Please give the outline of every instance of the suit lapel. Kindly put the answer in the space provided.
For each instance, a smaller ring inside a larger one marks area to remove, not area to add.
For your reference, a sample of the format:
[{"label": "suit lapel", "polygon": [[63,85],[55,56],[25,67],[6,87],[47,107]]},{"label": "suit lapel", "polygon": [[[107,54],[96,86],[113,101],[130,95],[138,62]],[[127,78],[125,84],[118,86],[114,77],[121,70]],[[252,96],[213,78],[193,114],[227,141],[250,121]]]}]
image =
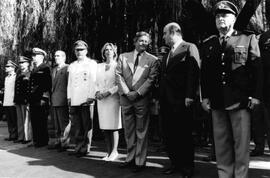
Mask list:
[{"label": "suit lapel", "polygon": [[167,66],[167,70],[168,69],[174,65],[176,61],[177,63],[180,59],[180,61],[184,61],[185,59],[187,48],[188,46],[186,42],[184,40],[183,43],[182,41],[178,47],[177,47],[173,53],[172,52],[169,58],[169,61]]},{"label": "suit lapel", "polygon": [[147,65],[147,60],[148,56],[146,52],[144,52],[141,57],[138,64],[137,68],[133,76],[132,85],[135,85],[140,78],[143,73],[145,69],[145,65]]},{"label": "suit lapel", "polygon": [[134,51],[126,54],[128,55],[126,56],[127,58],[127,63],[129,67],[132,72],[133,75],[134,73]]},{"label": "suit lapel", "polygon": [[56,66],[53,70],[52,75],[52,91],[54,91],[56,85],[57,75],[56,74],[57,68]]}]

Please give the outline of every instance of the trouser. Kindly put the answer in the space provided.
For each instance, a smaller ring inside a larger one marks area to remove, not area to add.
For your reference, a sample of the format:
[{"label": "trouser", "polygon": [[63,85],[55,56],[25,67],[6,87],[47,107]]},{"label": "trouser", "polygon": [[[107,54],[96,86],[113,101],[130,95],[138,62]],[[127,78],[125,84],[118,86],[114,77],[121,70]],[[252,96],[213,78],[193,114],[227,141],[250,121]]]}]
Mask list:
[{"label": "trouser", "polygon": [[52,109],[52,117],[54,125],[54,129],[55,129],[54,133],[55,137],[57,140],[57,142],[59,142],[61,137],[63,137],[63,136],[65,129],[69,123],[69,119],[68,106],[53,106]]},{"label": "trouser", "polygon": [[213,128],[215,147],[217,163],[218,172],[219,178],[248,178],[249,160],[249,154],[250,132],[250,112],[246,109],[241,109],[239,110],[229,110],[231,111],[223,110],[213,110],[212,112]]},{"label": "trouser", "polygon": [[18,136],[18,140],[23,140],[27,141],[32,140],[32,131],[30,119],[29,110],[29,106],[27,105],[21,104],[17,104],[19,105],[16,105],[17,118]]},{"label": "trouser", "polygon": [[123,121],[125,134],[125,138],[127,146],[127,153],[126,162],[136,161],[135,162],[135,164],[139,166],[143,166],[147,163],[146,162],[148,143],[148,128],[150,120],[149,115],[149,105],[145,103],[134,103],[134,104],[126,106],[121,106],[122,110]]},{"label": "trouser", "polygon": [[173,105],[164,99],[161,102],[161,108],[162,124],[164,140],[165,146],[172,165],[173,166],[180,170],[185,169],[194,169],[194,148],[192,132],[193,120],[192,116],[191,107],[187,108],[185,105],[183,99],[182,104]]},{"label": "trouser", "polygon": [[92,123],[90,115],[90,107],[88,106],[71,106],[70,110],[71,124],[71,137],[74,137],[76,148],[75,146],[75,151],[78,152],[87,152],[88,148],[87,149],[87,145],[89,142],[88,135],[88,131],[92,129]]},{"label": "trouser", "polygon": [[261,104],[255,107],[252,113],[252,134],[255,145],[255,149],[258,151],[262,151],[263,153],[265,146],[265,133],[267,136],[268,145],[270,148],[270,120],[269,116],[270,106],[266,104],[265,106],[262,102]]},{"label": "trouser", "polygon": [[48,106],[44,106],[30,105],[30,116],[32,127],[33,136],[33,140],[34,144],[38,146],[47,145],[48,143],[48,134],[47,123],[48,115],[49,111]]},{"label": "trouser", "polygon": [[17,139],[18,138],[17,123],[16,107],[14,106],[4,106],[5,113],[7,118],[8,130],[9,134],[9,138],[13,139]]}]

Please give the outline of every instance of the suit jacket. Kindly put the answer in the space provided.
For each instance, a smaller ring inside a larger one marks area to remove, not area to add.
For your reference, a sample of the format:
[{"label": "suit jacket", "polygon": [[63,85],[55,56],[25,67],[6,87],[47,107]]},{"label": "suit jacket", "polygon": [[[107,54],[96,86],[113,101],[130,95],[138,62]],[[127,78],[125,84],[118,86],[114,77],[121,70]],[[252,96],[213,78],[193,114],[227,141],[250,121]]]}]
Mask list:
[{"label": "suit jacket", "polygon": [[184,98],[189,98],[194,99],[196,95],[196,91],[198,90],[199,78],[199,61],[200,61],[198,49],[194,44],[183,41],[175,50],[171,55],[170,53],[169,61],[166,66],[168,56],[169,54],[165,55],[162,61],[161,71],[160,84],[160,99],[167,102],[172,105],[184,105]]},{"label": "suit jacket", "polygon": [[116,81],[118,86],[118,90],[121,97],[120,98],[120,104],[124,105],[131,104],[132,102],[128,100],[128,98],[124,95],[131,91],[136,91],[141,95],[140,100],[135,101],[137,102],[141,102],[146,101],[143,99],[148,99],[150,96],[151,90],[157,78],[158,74],[158,62],[156,57],[146,52],[142,53],[141,57],[138,64],[137,68],[135,72],[133,71],[134,65],[134,51],[131,52],[120,54],[116,70]]},{"label": "suit jacket", "polygon": [[28,103],[29,95],[29,89],[30,79],[30,75],[31,71],[24,73],[21,72],[18,74],[17,75],[15,83],[15,89],[14,100],[15,104],[26,104]]},{"label": "suit jacket", "polygon": [[228,40],[226,45],[223,49],[220,44],[218,36],[213,36],[206,40],[203,45],[201,50],[202,64],[201,81],[203,98],[209,98],[211,103],[211,108],[216,109],[223,109],[238,103],[240,104],[239,108],[243,108],[247,107],[248,97],[253,97],[261,100],[263,79],[262,66],[258,42],[255,35],[247,35],[237,31],[235,31]]},{"label": "suit jacket", "polygon": [[49,97],[51,90],[51,83],[52,85],[51,78],[51,74],[50,69],[48,65],[44,63],[43,63],[38,66],[39,67],[34,68],[30,75],[29,99],[29,103],[32,105],[40,105],[42,99],[43,100],[49,103]]},{"label": "suit jacket", "polygon": [[261,57],[263,65],[264,76],[263,98],[264,102],[269,105],[270,103],[270,67],[270,30],[268,30],[268,31],[262,34],[259,39],[259,45],[261,53]]},{"label": "suit jacket", "polygon": [[57,65],[52,71],[52,87],[51,102],[52,106],[66,106],[67,104],[67,87],[68,77],[68,73],[67,68],[68,70],[68,65],[65,65],[57,71]]}]

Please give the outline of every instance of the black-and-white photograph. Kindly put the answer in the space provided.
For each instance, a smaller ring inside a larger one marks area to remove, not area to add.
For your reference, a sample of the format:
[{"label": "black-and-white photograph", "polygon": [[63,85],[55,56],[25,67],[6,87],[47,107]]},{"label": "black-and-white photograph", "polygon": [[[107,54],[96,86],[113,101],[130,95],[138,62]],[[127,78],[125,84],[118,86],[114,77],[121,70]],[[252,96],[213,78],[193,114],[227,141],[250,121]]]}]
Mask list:
[{"label": "black-and-white photograph", "polygon": [[0,178],[149,178],[270,178],[270,0],[0,0]]}]

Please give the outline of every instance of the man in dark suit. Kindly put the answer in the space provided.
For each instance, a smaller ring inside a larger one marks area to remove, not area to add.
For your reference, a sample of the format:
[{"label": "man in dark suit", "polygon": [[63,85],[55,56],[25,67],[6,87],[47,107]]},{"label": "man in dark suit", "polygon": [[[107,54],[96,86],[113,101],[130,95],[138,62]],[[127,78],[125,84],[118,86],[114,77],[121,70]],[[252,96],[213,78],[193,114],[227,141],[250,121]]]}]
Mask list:
[{"label": "man in dark suit", "polygon": [[137,32],[134,40],[135,50],[131,52],[120,54],[118,64],[116,70],[116,81],[118,85],[120,97],[120,104],[122,108],[122,113],[124,125],[126,142],[127,144],[127,156],[125,162],[120,166],[124,168],[127,167],[131,167],[135,166],[132,172],[137,172],[142,170],[145,167],[146,161],[148,142],[148,127],[150,119],[149,118],[149,111],[151,95],[152,88],[158,75],[158,62],[156,57],[146,52],[146,50],[150,42],[150,35],[145,32]]},{"label": "man in dark suit", "polygon": [[192,135],[192,123],[191,106],[195,98],[198,87],[199,79],[199,55],[197,47],[194,44],[186,42],[182,39],[182,34],[181,27],[176,23],[173,22],[168,24],[164,27],[164,33],[163,37],[166,44],[170,46],[171,50],[163,59],[161,68],[160,91],[160,102],[162,121],[164,140],[169,158],[171,162],[171,167],[165,170],[163,174],[170,174],[176,171],[180,172],[187,177],[191,177],[193,173],[194,163],[194,151]]},{"label": "man in dark suit", "polygon": [[219,32],[219,36],[215,35],[205,40],[201,50],[202,64],[201,80],[202,90],[202,105],[205,110],[212,110],[213,129],[217,164],[219,177],[248,177],[249,159],[250,127],[250,113],[249,109],[253,109],[260,101],[262,93],[262,87],[263,79],[262,66],[258,42],[254,34],[248,35],[234,30],[234,25],[238,11],[237,7],[232,3],[228,1],[220,1],[215,6],[216,26]]},{"label": "man in dark suit", "polygon": [[33,137],[33,142],[35,147],[42,147],[48,145],[48,137],[47,122],[49,110],[49,97],[51,89],[51,78],[50,69],[48,65],[44,63],[44,59],[46,55],[45,51],[39,48],[33,48],[32,53],[33,63],[34,67],[30,75],[30,88],[29,86],[30,92],[29,96],[30,110],[30,116],[32,125]]},{"label": "man in dark suit", "polygon": [[62,146],[61,145],[61,138],[63,137],[64,131],[69,122],[68,106],[67,99],[67,90],[68,74],[67,70],[69,66],[65,63],[66,59],[66,55],[64,51],[59,50],[55,52],[55,60],[56,66],[53,68],[52,73],[52,89],[51,98],[52,114],[52,118],[54,122],[55,132],[55,142],[48,148],[57,148],[60,150],[58,151],[63,150]]},{"label": "man in dark suit", "polygon": [[270,39],[270,30],[268,30],[268,31],[261,34],[259,38],[259,45],[261,53],[261,57],[263,65],[264,76],[263,97],[263,101],[265,102],[261,103],[261,106],[256,110],[258,110],[254,115],[252,125],[253,123],[253,136],[255,145],[255,149],[249,154],[252,156],[260,156],[264,154],[265,142],[265,133],[267,136],[268,147],[270,148],[270,91]]}]

